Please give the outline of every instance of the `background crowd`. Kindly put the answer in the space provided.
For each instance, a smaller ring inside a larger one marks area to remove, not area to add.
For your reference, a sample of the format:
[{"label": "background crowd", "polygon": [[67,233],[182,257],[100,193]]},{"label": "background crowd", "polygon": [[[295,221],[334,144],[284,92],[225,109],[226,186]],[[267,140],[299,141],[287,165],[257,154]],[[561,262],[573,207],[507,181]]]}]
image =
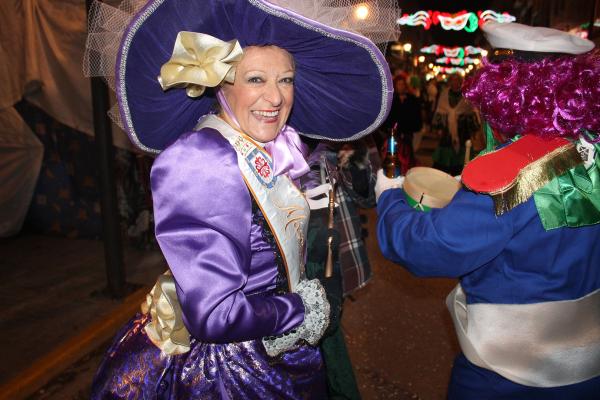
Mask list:
[{"label": "background crowd", "polygon": [[[437,78],[426,79],[425,75],[416,75],[399,69],[393,71],[394,83],[394,97],[389,116],[386,121],[374,136],[381,155],[385,156],[390,136],[393,135],[398,145],[397,156],[403,176],[412,167],[422,165],[415,155],[420,149],[424,136],[434,140],[436,144],[431,157],[433,167],[454,176],[460,175],[465,162],[475,157],[484,146],[484,141],[481,120],[477,111],[463,98],[461,88],[464,78],[459,74],[441,75]],[[470,146],[469,152],[466,146]]]}]

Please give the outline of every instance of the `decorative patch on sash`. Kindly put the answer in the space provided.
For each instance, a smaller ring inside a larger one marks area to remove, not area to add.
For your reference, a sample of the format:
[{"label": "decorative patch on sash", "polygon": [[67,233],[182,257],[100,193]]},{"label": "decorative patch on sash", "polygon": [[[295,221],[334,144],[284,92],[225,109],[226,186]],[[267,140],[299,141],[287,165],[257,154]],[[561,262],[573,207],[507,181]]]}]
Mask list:
[{"label": "decorative patch on sash", "polygon": [[247,157],[247,156],[255,147],[241,136],[237,136],[234,141],[233,144],[234,148],[243,156],[241,157]]},{"label": "decorative patch on sash", "polygon": [[257,149],[255,148],[244,158],[250,167],[251,170],[257,178],[262,184],[268,188],[272,188],[276,182],[276,178],[273,173],[273,169],[272,164],[264,154]]}]

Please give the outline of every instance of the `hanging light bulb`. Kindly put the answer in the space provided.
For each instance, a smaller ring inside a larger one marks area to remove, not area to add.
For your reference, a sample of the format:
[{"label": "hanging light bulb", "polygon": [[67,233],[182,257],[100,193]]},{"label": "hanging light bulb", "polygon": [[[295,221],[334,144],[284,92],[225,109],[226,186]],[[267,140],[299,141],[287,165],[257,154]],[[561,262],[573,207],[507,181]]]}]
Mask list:
[{"label": "hanging light bulb", "polygon": [[355,6],[354,13],[355,17],[359,20],[364,20],[368,18],[370,11],[369,7],[366,3],[362,3]]}]

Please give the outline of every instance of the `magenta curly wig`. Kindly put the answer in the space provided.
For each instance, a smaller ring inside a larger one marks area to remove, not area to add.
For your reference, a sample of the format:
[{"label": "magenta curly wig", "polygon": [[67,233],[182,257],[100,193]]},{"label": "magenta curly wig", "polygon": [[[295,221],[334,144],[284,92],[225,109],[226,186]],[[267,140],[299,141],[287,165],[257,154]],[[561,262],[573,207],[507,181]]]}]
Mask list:
[{"label": "magenta curly wig", "polygon": [[600,51],[595,50],[581,55],[546,58],[533,62],[522,61],[512,58],[495,65],[484,60],[484,66],[464,82],[463,94],[472,104],[480,109],[482,116],[493,128],[508,138],[517,134],[530,133],[548,137],[562,136],[569,138],[578,138],[583,129],[587,129],[598,141],[600,132]]}]

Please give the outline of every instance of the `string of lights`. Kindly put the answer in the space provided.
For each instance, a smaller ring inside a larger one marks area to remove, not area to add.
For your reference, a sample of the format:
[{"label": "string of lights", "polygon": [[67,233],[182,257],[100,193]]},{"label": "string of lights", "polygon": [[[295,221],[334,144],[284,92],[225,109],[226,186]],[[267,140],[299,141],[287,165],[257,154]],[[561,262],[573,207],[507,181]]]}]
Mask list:
[{"label": "string of lights", "polygon": [[434,45],[427,46],[420,49],[421,53],[429,54],[442,55],[442,54],[446,57],[463,58],[467,56],[479,54],[483,56],[487,56],[487,51],[479,47],[470,46],[462,47],[451,47],[440,45],[432,44]]},{"label": "string of lights", "polygon": [[451,64],[455,66],[462,66],[472,64],[478,65],[481,61],[479,59],[475,58],[466,57],[464,58],[442,57],[435,60],[435,62],[439,64]]},{"label": "string of lights", "polygon": [[427,31],[433,25],[440,25],[443,29],[459,31],[463,29],[468,32],[474,32],[480,26],[486,22],[491,21],[502,23],[514,22],[517,18],[505,12],[500,13],[492,10],[487,10],[474,12],[470,12],[463,10],[453,14],[437,11],[427,11],[421,10],[411,14],[405,14],[397,20],[398,25],[419,26],[423,26]]}]

